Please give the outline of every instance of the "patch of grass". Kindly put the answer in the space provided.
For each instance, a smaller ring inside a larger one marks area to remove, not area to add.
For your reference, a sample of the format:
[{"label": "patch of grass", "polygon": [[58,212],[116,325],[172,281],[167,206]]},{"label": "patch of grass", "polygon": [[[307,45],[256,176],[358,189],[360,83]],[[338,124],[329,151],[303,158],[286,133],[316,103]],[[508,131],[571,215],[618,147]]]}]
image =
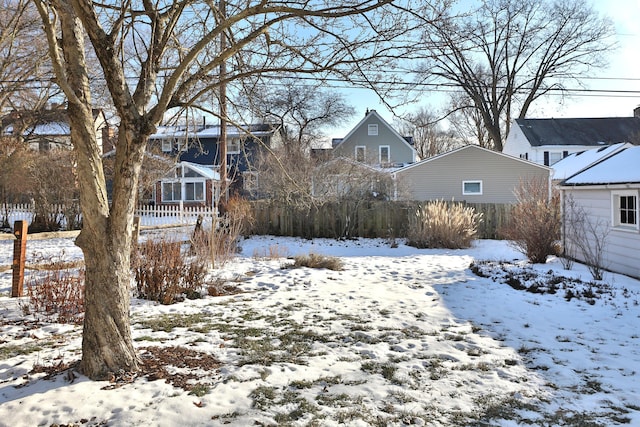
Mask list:
[{"label": "patch of grass", "polygon": [[371,361],[366,361],[361,364],[361,370],[367,373],[372,374],[380,374],[384,378],[389,381],[394,381],[394,377],[398,369],[397,365],[390,363],[383,363]]},{"label": "patch of grass", "polygon": [[178,314],[166,314],[153,318],[146,318],[137,322],[143,329],[150,329],[154,332],[163,331],[168,333],[169,332],[176,328],[191,328],[199,324],[208,322],[211,318],[207,315],[202,313],[195,313],[186,315]]},{"label": "patch of grass", "polygon": [[0,346],[0,359],[8,359],[17,356],[23,355],[27,355],[31,353],[43,350],[43,348],[39,346],[26,344],[27,345],[15,345],[10,344],[6,345]]},{"label": "patch of grass", "polygon": [[145,336],[141,336],[134,339],[134,341],[139,342],[147,341],[148,342],[161,342],[165,341],[165,338],[159,338],[153,337],[149,335],[143,335]]},{"label": "patch of grass", "polygon": [[209,385],[197,383],[193,387],[189,392],[188,395],[193,395],[198,397],[202,397],[207,394],[209,393],[210,389],[211,389]]}]

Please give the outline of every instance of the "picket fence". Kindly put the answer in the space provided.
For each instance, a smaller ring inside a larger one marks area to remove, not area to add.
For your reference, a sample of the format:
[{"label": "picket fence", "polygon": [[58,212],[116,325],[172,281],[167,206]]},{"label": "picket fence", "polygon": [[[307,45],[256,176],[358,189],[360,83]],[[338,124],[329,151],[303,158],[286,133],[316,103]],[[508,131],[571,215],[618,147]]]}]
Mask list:
[{"label": "picket fence", "polygon": [[[195,224],[199,216],[203,216],[204,224],[210,223],[215,211],[212,207],[196,206],[172,205],[139,205],[134,214],[140,217],[140,225],[150,227],[189,225]],[[13,228],[15,221],[27,221],[30,225],[35,215],[35,209],[34,205],[30,203],[24,204],[2,204],[0,214],[0,225],[3,224]],[[66,219],[63,214],[68,210],[62,205],[52,205],[50,210],[52,215],[56,215],[60,220],[62,226],[66,227]]]}]

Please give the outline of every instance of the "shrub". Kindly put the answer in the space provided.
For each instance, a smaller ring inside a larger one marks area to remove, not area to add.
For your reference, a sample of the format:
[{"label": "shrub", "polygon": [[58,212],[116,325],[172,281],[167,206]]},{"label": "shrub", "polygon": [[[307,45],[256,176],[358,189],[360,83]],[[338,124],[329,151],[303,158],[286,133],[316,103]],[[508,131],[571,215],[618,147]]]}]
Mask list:
[{"label": "shrub", "polygon": [[78,324],[82,323],[84,315],[84,270],[82,269],[77,272],[62,268],[46,272],[43,278],[31,280],[28,287],[28,304],[22,307],[24,314],[42,314],[59,323],[71,323]]},{"label": "shrub", "polygon": [[502,237],[511,241],[513,246],[527,257],[531,263],[545,263],[548,255],[558,255],[560,232],[560,221],[559,198],[557,194],[550,196],[548,184],[544,179],[533,179],[525,181],[521,181],[515,191],[517,201],[512,211],[510,223],[499,232]]},{"label": "shrub", "polygon": [[239,249],[238,242],[241,236],[249,230],[253,221],[250,204],[245,200],[239,197],[231,197],[224,205],[224,214],[215,221],[210,234],[210,237],[206,243],[209,248],[211,265],[215,267],[223,265],[231,259]]},{"label": "shrub", "polygon": [[326,256],[313,253],[306,255],[294,256],[294,263],[286,266],[285,267],[291,268],[304,267],[321,269],[322,267],[330,270],[339,271],[343,269],[343,262],[338,258],[330,256]]},{"label": "shrub", "polygon": [[192,298],[199,298],[199,292],[203,284],[206,271],[206,266],[195,259],[188,261],[181,251],[181,243],[164,239],[157,241],[150,239],[138,246],[138,251],[134,255],[132,262],[138,297],[159,302],[163,304],[171,304],[181,300],[185,297]]},{"label": "shrub", "polygon": [[469,247],[477,234],[477,228],[482,216],[471,207],[466,207],[459,203],[449,203],[441,200],[431,202],[419,207],[409,219],[409,225],[407,235],[407,244],[419,248],[443,248],[456,249]]}]

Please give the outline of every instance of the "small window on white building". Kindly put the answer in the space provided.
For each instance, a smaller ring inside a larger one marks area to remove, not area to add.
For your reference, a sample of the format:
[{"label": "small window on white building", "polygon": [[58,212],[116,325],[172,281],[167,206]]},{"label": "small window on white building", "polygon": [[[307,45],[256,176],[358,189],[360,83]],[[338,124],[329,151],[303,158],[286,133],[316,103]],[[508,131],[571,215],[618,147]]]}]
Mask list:
[{"label": "small window on white building", "polygon": [[387,146],[380,146],[379,149],[379,162],[380,164],[389,163],[390,161],[390,148],[387,144]]},{"label": "small window on white building", "polygon": [[463,181],[462,185],[463,195],[482,195],[482,183],[481,179],[476,181]]},{"label": "small window on white building", "polygon": [[378,124],[369,124],[368,127],[368,135],[371,136],[377,136],[378,134]]},{"label": "small window on white building", "polygon": [[161,148],[163,153],[164,152],[167,153],[172,151],[173,148],[173,144],[171,140],[167,139],[163,139]]},{"label": "small window on white building", "polygon": [[638,191],[629,190],[627,191],[616,191],[612,192],[612,206],[613,226],[625,229],[633,229],[637,230],[639,228],[638,207]]},{"label": "small window on white building", "polygon": [[355,149],[355,159],[356,161],[364,163],[366,159],[366,147],[364,146],[356,146]]}]

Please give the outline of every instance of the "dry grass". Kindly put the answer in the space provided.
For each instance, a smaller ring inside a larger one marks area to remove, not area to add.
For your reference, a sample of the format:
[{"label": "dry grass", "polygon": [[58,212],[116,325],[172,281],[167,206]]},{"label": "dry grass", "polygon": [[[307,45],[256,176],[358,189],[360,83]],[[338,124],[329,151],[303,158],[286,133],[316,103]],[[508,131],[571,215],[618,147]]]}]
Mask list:
[{"label": "dry grass", "polygon": [[337,271],[343,270],[344,266],[342,260],[336,257],[328,256],[312,253],[305,255],[294,256],[294,263],[284,266],[286,268],[294,268],[303,267],[321,269],[327,269]]},{"label": "dry grass", "polygon": [[449,203],[442,200],[430,202],[416,210],[415,215],[410,218],[406,244],[419,248],[443,248],[456,249],[469,247],[477,235],[478,224],[481,220],[481,214],[476,213],[473,208],[464,206],[460,203]]}]

